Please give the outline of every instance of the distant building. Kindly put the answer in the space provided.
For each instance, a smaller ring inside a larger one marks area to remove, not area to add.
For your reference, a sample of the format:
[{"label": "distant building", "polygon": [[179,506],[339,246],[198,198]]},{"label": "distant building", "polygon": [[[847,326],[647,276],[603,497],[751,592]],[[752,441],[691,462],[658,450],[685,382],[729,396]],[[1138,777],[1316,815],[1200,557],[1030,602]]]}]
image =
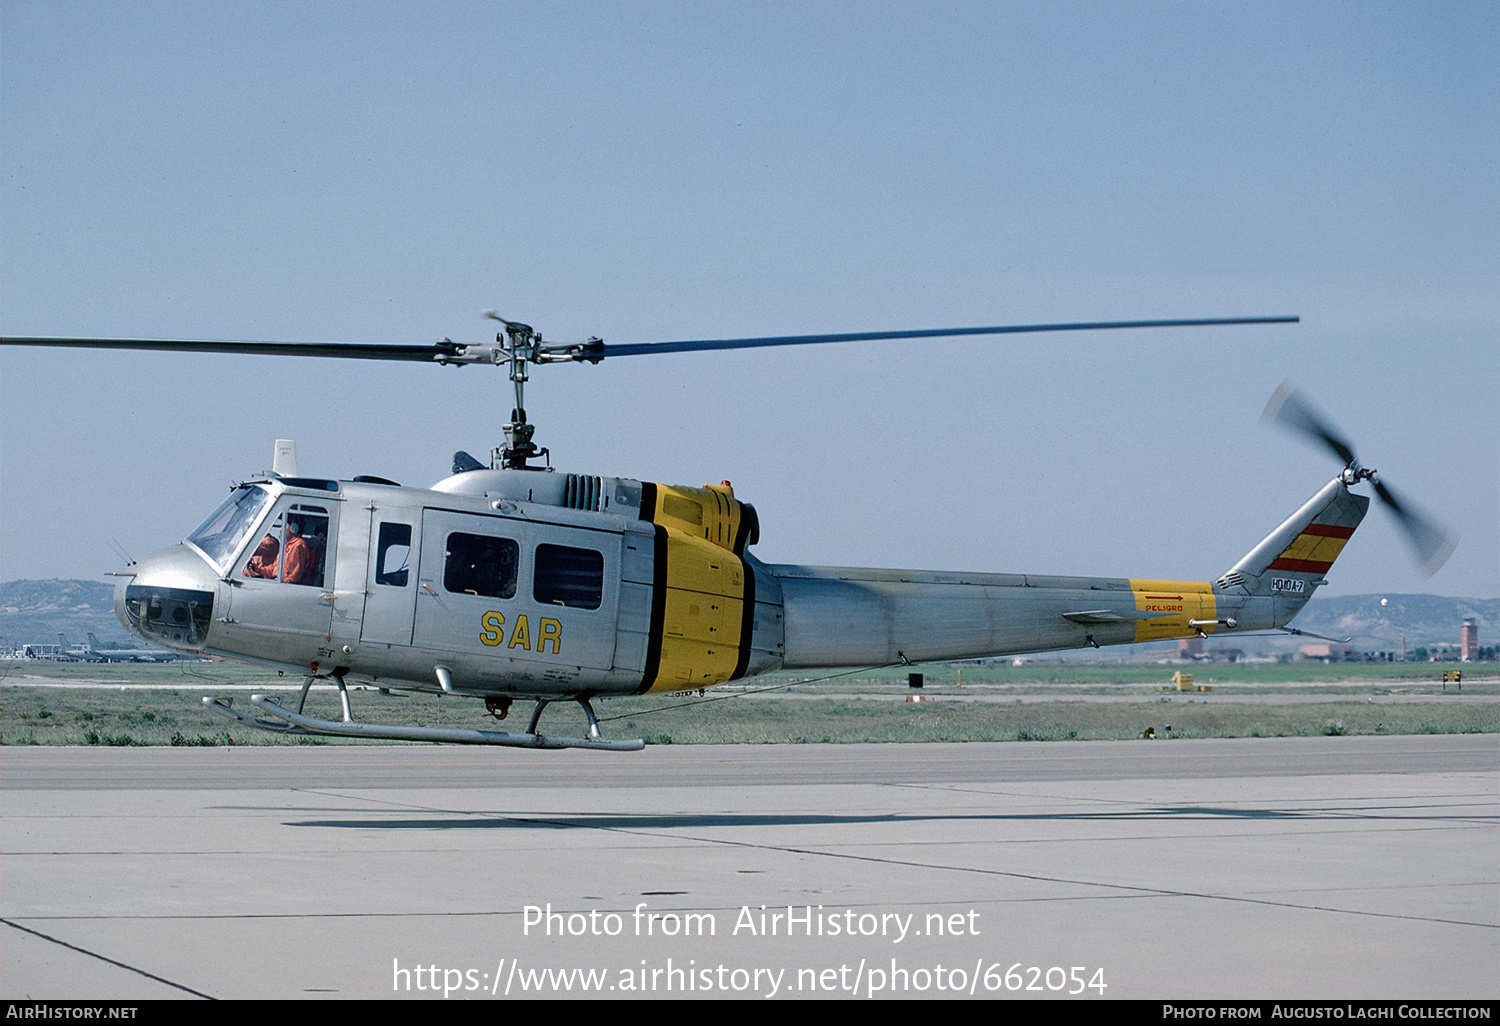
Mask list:
[{"label": "distant building", "polygon": [[1244,649],[1219,647],[1210,648],[1205,645],[1205,639],[1201,636],[1179,639],[1177,657],[1182,660],[1205,662],[1225,662],[1234,663],[1244,659]]},{"label": "distant building", "polygon": [[1324,644],[1306,644],[1299,647],[1298,654],[1300,659],[1328,662],[1337,662],[1357,660],[1357,652],[1353,647],[1348,646],[1322,643]]},{"label": "distant building", "polygon": [[1460,662],[1477,662],[1479,658],[1478,627],[1477,617],[1467,617],[1462,620],[1460,646]]}]

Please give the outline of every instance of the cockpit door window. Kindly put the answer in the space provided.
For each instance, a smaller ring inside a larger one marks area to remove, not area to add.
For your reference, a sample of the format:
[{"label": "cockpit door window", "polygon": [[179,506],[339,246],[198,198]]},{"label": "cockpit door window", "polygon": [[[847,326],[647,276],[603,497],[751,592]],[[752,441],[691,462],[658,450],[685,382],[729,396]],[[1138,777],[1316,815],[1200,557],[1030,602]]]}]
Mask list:
[{"label": "cockpit door window", "polygon": [[267,532],[261,539],[240,574],[245,577],[279,581],[283,583],[323,588],[329,529],[329,514],[325,507],[295,503],[278,515]]}]

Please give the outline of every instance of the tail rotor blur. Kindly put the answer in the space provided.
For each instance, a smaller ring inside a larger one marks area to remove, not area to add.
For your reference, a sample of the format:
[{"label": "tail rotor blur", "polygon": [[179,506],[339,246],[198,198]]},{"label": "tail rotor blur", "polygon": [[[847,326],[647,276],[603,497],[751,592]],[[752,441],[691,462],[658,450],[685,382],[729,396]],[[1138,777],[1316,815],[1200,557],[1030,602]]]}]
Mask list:
[{"label": "tail rotor blur", "polygon": [[1408,542],[1424,577],[1430,577],[1440,569],[1451,555],[1459,538],[1431,517],[1417,509],[1409,500],[1398,498],[1395,492],[1379,478],[1375,470],[1363,467],[1359,462],[1353,447],[1289,380],[1284,380],[1273,393],[1262,414],[1262,419],[1307,438],[1331,452],[1344,466],[1344,481],[1351,485],[1363,480],[1369,480],[1380,502],[1396,520]]}]

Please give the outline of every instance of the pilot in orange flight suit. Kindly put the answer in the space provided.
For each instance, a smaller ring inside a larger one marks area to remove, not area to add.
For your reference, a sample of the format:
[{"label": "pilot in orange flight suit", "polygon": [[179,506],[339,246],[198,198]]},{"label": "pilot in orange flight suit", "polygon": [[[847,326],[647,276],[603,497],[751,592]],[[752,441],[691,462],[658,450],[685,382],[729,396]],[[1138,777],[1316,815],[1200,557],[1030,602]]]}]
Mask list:
[{"label": "pilot in orange flight suit", "polygon": [[301,537],[301,524],[294,520],[289,520],[287,526],[287,538],[282,568],[283,572],[282,577],[283,582],[295,584],[314,584],[313,578],[316,572],[316,555],[311,545]]},{"label": "pilot in orange flight suit", "polygon": [[272,534],[267,534],[260,543],[243,571],[243,576],[270,579],[276,579],[278,572],[278,556],[280,552],[280,544]]}]

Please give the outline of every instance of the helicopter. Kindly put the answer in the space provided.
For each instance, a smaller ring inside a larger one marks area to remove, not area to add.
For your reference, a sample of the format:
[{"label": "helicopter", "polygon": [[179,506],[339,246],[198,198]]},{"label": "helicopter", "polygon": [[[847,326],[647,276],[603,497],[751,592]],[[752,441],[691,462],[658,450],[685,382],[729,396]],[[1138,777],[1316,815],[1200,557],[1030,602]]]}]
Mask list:
[{"label": "helicopter", "polygon": [[[1303,633],[1287,626],[1320,585],[1367,512],[1370,498],[1350,490],[1365,481],[1399,522],[1429,575],[1447,559],[1456,540],[1361,465],[1352,446],[1287,382],[1270,398],[1264,418],[1319,442],[1343,464],[1340,472],[1214,582],[773,565],[750,553],[762,529],[754,506],[736,495],[730,482],[693,487],[556,471],[525,413],[524,392],[531,366],[659,354],[867,341],[1049,332],[1296,323],[1296,316],[1062,323],[624,344],[549,342],[531,326],[484,312],[502,326],[493,343],[410,345],[204,340],[4,337],[0,345],[154,350],[505,366],[515,391],[511,418],[487,464],[462,450],[454,454],[451,475],[424,489],[365,474],[342,480],[302,475],[291,440],[277,440],[271,472],[247,478],[183,542],[133,565],[115,586],[115,613],[130,633],[155,646],[271,667],[304,678],[295,709],[266,694],[251,695],[252,712],[210,695],[204,705],[239,723],[279,733],[556,749],[640,750],[644,740],[603,738],[593,698],[699,690],[780,670],[895,666],[1269,630]],[[517,700],[536,703],[524,731],[367,724],[353,716],[349,685],[476,698],[500,721]],[[580,737],[542,732],[540,717],[555,702],[577,703],[587,723]],[[318,681],[338,687],[342,720],[307,715],[308,692]]]}]

